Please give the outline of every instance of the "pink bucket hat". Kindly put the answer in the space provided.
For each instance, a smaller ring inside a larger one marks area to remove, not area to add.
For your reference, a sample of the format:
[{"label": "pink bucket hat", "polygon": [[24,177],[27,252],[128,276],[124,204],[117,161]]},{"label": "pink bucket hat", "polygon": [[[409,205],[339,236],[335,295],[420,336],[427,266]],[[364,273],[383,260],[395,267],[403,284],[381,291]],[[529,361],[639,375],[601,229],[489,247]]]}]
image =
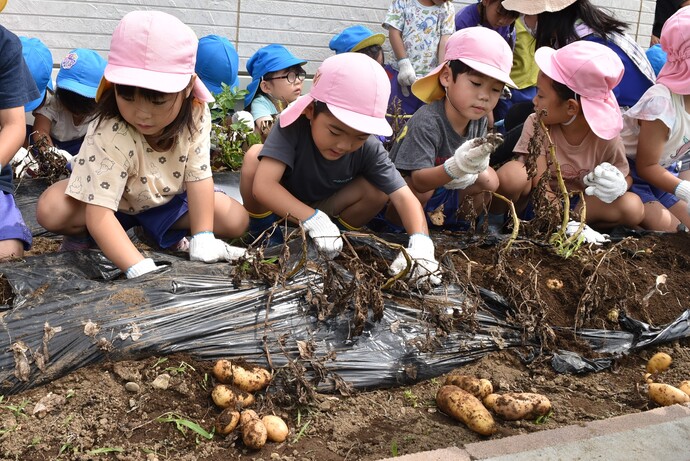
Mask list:
[{"label": "pink bucket hat", "polygon": [[682,95],[686,95],[690,94],[690,7],[683,7],[671,16],[665,23],[662,29],[661,36],[661,47],[667,54],[667,60],[658,75],[657,82],[666,86],[674,93]]},{"label": "pink bucket hat", "polygon": [[[167,93],[176,93],[183,90],[189,83],[191,78],[195,73],[195,67],[198,39],[191,29],[174,16],[158,11],[132,11],[124,16],[116,27],[111,40],[108,62],[96,96],[97,101],[103,92],[112,83],[139,87]],[[199,78],[195,78],[193,90],[194,96],[203,101],[208,102],[215,100]]]},{"label": "pink bucket hat", "polygon": [[495,31],[485,27],[478,26],[462,29],[451,35],[446,44],[445,51],[445,62],[437,67],[424,77],[416,81],[412,86],[412,92],[418,98],[427,103],[443,98],[445,91],[438,78],[445,65],[452,60],[459,60],[474,70],[514,87],[516,86],[509,76],[512,67],[513,55],[511,50],[505,39]]},{"label": "pink bucket hat", "polygon": [[329,57],[320,65],[314,77],[310,93],[301,96],[284,110],[279,117],[280,127],[286,127],[295,121],[309,104],[316,100],[325,103],[332,114],[339,120],[353,129],[366,133],[387,136],[392,135],[392,129],[385,117],[391,89],[390,82],[384,69],[380,64],[366,55],[360,53],[346,52]]},{"label": "pink bucket hat", "polygon": [[567,86],[580,96],[580,102],[585,118],[593,131],[598,137],[608,140],[615,138],[622,131],[623,123],[621,112],[613,90],[622,79],[624,71],[623,63],[616,53],[606,46],[588,41],[580,40],[569,44],[557,50],[547,47],[540,47],[535,54],[535,60],[541,71],[552,79]]}]

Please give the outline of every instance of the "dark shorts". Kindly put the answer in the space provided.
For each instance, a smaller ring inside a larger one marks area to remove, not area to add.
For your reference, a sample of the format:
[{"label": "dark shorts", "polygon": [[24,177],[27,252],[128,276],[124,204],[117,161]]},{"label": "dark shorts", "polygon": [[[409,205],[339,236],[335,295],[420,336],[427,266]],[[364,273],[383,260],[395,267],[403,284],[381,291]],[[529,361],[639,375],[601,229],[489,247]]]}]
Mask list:
[{"label": "dark shorts", "polygon": [[[456,230],[460,230],[465,231],[470,229],[470,222],[459,218],[459,214],[460,202],[459,198],[460,194],[458,190],[453,190],[440,187],[435,190],[433,195],[426,204],[424,208],[425,214],[427,218],[427,222],[430,228]],[[430,214],[438,210],[441,205],[443,205],[443,225],[439,226],[435,224],[430,217]]]},{"label": "dark shorts", "polygon": [[[668,209],[675,205],[679,200],[676,196],[651,185],[639,177],[636,170],[636,166],[634,160],[628,158],[628,162],[630,167],[630,175],[633,181],[630,191],[638,195],[643,203],[644,204],[657,201],[658,202]],[[675,176],[678,176],[677,165],[675,164],[666,169]]]},{"label": "dark shorts", "polygon": [[[526,207],[522,212],[517,215],[521,220],[528,221],[532,220],[536,216],[534,209],[533,202],[531,198]],[[579,204],[580,198],[579,194],[577,195],[570,196],[570,208],[569,206],[570,211],[574,211],[578,204]]]},{"label": "dark shorts", "polygon": [[20,211],[17,206],[13,195],[4,191],[0,191],[0,241],[9,240],[17,240],[22,241],[25,252],[30,249],[32,244],[32,235],[30,230],[24,221]]},{"label": "dark shorts", "polygon": [[126,230],[136,226],[141,226],[158,245],[162,248],[169,248],[173,246],[180,240],[187,235],[189,229],[171,229],[172,226],[183,216],[188,212],[187,192],[174,196],[168,203],[142,212],[135,215],[131,215],[116,211],[115,215],[122,226]]},{"label": "dark shorts", "polygon": [[[400,101],[400,115],[404,115],[411,116],[421,107],[426,104],[411,93],[411,89],[409,95],[410,96],[404,96],[397,79],[398,71],[386,64],[385,69],[390,80],[391,86],[391,92],[389,100],[389,112],[391,109],[390,105],[394,102],[396,98]],[[388,122],[391,122],[390,117]]]}]

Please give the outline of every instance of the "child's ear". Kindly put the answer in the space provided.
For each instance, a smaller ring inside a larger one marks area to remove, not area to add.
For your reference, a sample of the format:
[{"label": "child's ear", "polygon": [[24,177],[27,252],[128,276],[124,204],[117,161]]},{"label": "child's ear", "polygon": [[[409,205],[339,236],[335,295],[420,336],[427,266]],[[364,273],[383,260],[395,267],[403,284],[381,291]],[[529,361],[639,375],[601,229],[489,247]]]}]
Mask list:
[{"label": "child's ear", "polygon": [[266,94],[270,94],[270,89],[269,82],[266,81],[262,79],[259,86],[263,93],[264,92]]},{"label": "child's ear", "polygon": [[574,98],[570,98],[567,102],[568,105],[567,110],[567,114],[571,116],[577,115],[580,111],[581,110],[581,106],[578,100]]},{"label": "child's ear", "polygon": [[444,89],[445,90],[447,89],[452,79],[452,72],[449,66],[446,64],[439,74],[439,81],[441,85]]},{"label": "child's ear", "polygon": [[302,113],[306,116],[308,120],[313,121],[314,117],[314,104],[313,102],[309,104],[308,104],[306,108],[304,109]]}]

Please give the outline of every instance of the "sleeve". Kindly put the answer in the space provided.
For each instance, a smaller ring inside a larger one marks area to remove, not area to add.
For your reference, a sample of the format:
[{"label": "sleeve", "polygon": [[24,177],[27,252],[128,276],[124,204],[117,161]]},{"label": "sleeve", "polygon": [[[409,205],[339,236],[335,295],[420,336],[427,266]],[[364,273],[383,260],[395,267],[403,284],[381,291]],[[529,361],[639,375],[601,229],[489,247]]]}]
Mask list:
[{"label": "sleeve", "polygon": [[250,111],[254,119],[257,120],[263,117],[269,117],[274,115],[278,113],[276,108],[274,104],[267,98],[260,95],[253,100],[250,107]]},{"label": "sleeve", "polygon": [[184,172],[184,182],[190,182],[203,180],[212,176],[210,161],[210,146],[211,116],[208,104],[201,102],[195,102],[194,116],[196,131],[191,137],[191,141],[188,146],[186,155],[188,156]]},{"label": "sleeve", "polygon": [[22,46],[18,37],[13,33],[0,25],[0,110],[23,106],[29,102],[40,97],[40,93],[37,88],[34,80],[22,55]]},{"label": "sleeve", "polygon": [[630,172],[629,165],[625,152],[625,147],[621,138],[619,136],[608,142],[607,151],[607,157],[606,161],[614,166],[627,176]]},{"label": "sleeve", "polygon": [[288,127],[281,127],[279,123],[275,123],[268,136],[259,155],[259,160],[263,157],[268,157],[285,163],[288,168],[292,169],[294,166],[294,162],[296,154],[297,144],[297,129],[302,117],[300,117]]},{"label": "sleeve", "polygon": [[447,36],[451,35],[455,32],[456,28],[455,17],[455,10],[454,6],[452,2],[446,2],[444,5],[445,17],[440,18],[441,22],[441,36]]},{"label": "sleeve", "polygon": [[383,28],[388,29],[391,27],[399,30],[403,30],[404,24],[404,15],[405,5],[407,2],[407,0],[393,0],[387,12],[386,16],[382,25]]},{"label": "sleeve", "polygon": [[670,130],[674,125],[676,116],[671,97],[670,92],[667,88],[660,85],[655,85],[648,90],[634,106],[624,113],[625,117],[648,121],[661,120]]},{"label": "sleeve", "polygon": [[435,123],[428,119],[430,114],[426,111],[418,112],[415,113],[407,124],[403,132],[403,136],[398,138],[393,162],[398,170],[407,171],[412,171],[435,166],[435,162],[437,154],[437,148],[439,136],[439,130]]},{"label": "sleeve", "polygon": [[39,114],[44,116],[53,122],[57,119],[57,106],[56,108],[57,99],[54,97],[48,98],[48,102],[34,111],[35,114]]},{"label": "sleeve", "polygon": [[363,146],[365,158],[370,159],[365,166],[365,170],[363,176],[382,191],[389,195],[407,184],[390,159],[387,152],[380,141],[372,135]]},{"label": "sleeve", "polygon": [[513,152],[518,154],[525,155],[529,154],[529,144],[534,134],[534,126],[535,114],[531,114],[527,119],[523,125],[522,133],[513,150]]}]

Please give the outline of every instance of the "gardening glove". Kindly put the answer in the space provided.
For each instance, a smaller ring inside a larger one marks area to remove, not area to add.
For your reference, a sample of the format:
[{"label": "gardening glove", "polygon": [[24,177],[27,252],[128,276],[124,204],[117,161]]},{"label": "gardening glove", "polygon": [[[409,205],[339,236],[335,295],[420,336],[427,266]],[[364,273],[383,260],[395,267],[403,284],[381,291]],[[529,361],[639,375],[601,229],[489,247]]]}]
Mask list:
[{"label": "gardening glove", "polygon": [[453,156],[447,159],[444,163],[444,169],[449,176],[454,179],[458,179],[467,174],[479,174],[489,167],[490,156],[503,141],[502,135],[498,134],[490,133],[484,138],[474,138],[463,143],[455,152]]},{"label": "gardening glove", "polygon": [[399,70],[397,78],[398,82],[401,87],[401,91],[405,97],[409,96],[409,87],[416,81],[417,77],[414,69],[409,58],[404,58],[398,61],[398,68]]},{"label": "gardening glove", "polygon": [[[580,239],[584,239],[584,243],[592,243],[598,245],[600,245],[606,242],[610,242],[609,235],[600,233],[585,224],[581,233],[580,234]],[[575,221],[570,221],[566,227],[566,235],[569,237],[573,235],[578,231],[581,222]]]},{"label": "gardening glove", "polygon": [[680,199],[686,202],[687,206],[688,206],[687,211],[690,215],[690,181],[684,180],[678,184],[675,190],[674,195]]},{"label": "gardening glove", "polygon": [[251,113],[247,111],[237,111],[232,116],[232,124],[239,123],[244,124],[247,129],[254,130],[254,119]]},{"label": "gardening glove", "polygon": [[465,189],[469,187],[475,183],[478,177],[478,174],[466,174],[456,179],[454,179],[444,185],[443,187],[450,190]]},{"label": "gardening glove", "polygon": [[[20,147],[18,151],[14,156],[10,162],[14,171],[15,176],[17,177],[36,176],[36,171],[32,168],[38,165],[32,154],[27,149]],[[2,169],[2,165],[0,163],[0,170]]]},{"label": "gardening glove", "polygon": [[[412,269],[408,276],[411,279],[424,280],[428,278],[429,282],[433,285],[437,285],[441,283],[440,277],[436,274],[439,269],[439,264],[435,258],[434,253],[434,244],[429,236],[420,233],[416,233],[410,236],[407,249],[405,250],[408,254],[412,261]],[[391,265],[389,271],[394,275],[399,273],[407,267],[407,261],[402,251],[401,251]]]},{"label": "gardening glove", "polygon": [[127,279],[130,279],[138,277],[150,272],[160,269],[154,262],[152,258],[146,258],[128,268],[125,272]]},{"label": "gardening glove", "polygon": [[625,177],[619,169],[607,162],[603,162],[583,178],[584,183],[588,186],[585,190],[586,195],[593,195],[597,197],[605,203],[611,203],[622,195],[627,191],[628,187]]},{"label": "gardening glove", "polygon": [[196,233],[191,239],[189,245],[190,261],[202,261],[206,263],[210,263],[217,262],[222,260],[232,262],[242,257],[246,257],[246,249],[232,246],[215,237],[213,232],[207,231]]},{"label": "gardening glove", "polygon": [[332,222],[328,215],[317,209],[314,214],[302,223],[303,226],[308,235],[312,238],[319,251],[324,253],[328,259],[332,259],[339,254],[342,249],[343,243],[338,227]]},{"label": "gardening glove", "polygon": [[68,152],[66,150],[60,149],[54,146],[50,146],[52,147],[48,148],[47,152],[57,157],[64,157],[68,164],[72,159],[74,157]]}]

